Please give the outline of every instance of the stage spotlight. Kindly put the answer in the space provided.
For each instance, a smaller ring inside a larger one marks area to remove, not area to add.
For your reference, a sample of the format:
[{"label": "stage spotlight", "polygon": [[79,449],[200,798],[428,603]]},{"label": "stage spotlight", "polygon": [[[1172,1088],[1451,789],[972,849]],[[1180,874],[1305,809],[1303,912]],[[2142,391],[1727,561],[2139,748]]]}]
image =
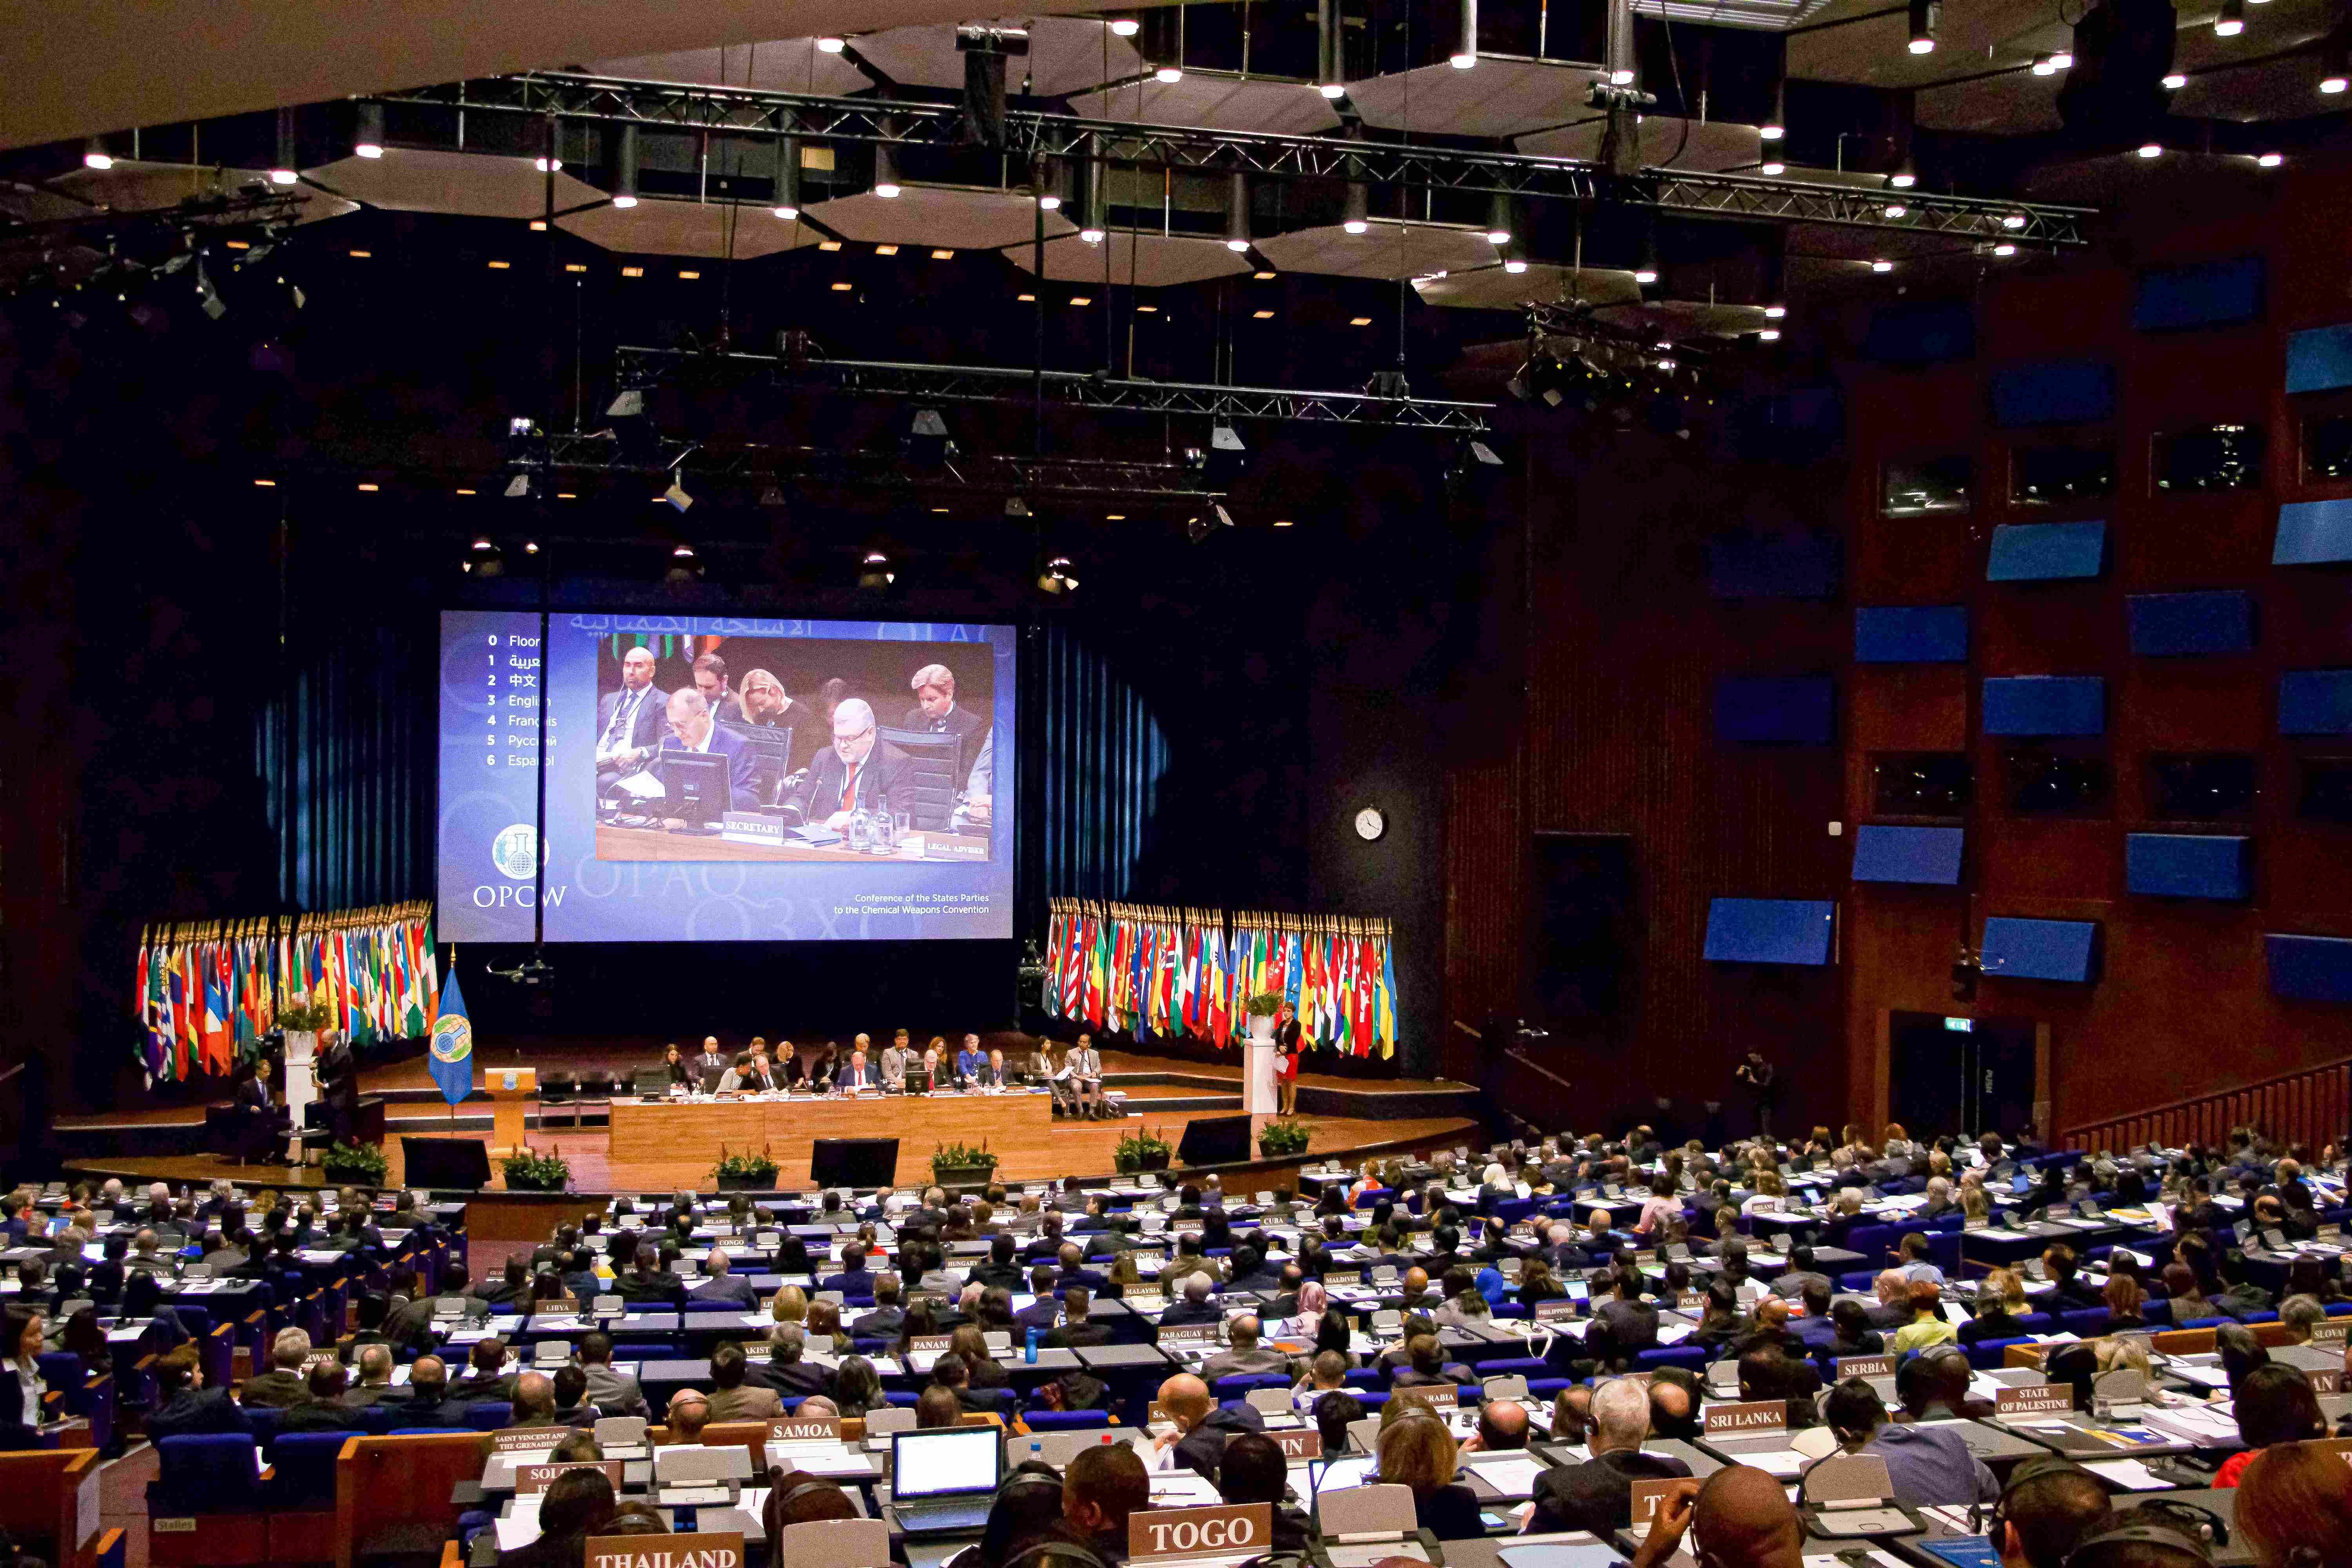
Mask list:
[{"label": "stage spotlight", "polygon": [[1786,165],[1778,156],[1768,154],[1759,165],[1759,173],[1769,177],[1776,177],[1785,173]]},{"label": "stage spotlight", "polygon": [[2352,83],[2352,43],[2347,43],[2340,27],[2336,34],[2327,40],[2323,50],[2323,76],[2318,85],[2319,93],[2331,96],[2343,94]]},{"label": "stage spotlight", "polygon": [[895,167],[895,160],[888,146],[877,145],[875,152],[875,174],[872,191],[876,196],[886,199],[896,199],[901,195],[902,189]]},{"label": "stage spotlight", "polygon": [[1871,260],[1870,267],[1874,273],[1882,274],[1892,272],[1895,264],[1890,260],[1883,258]]},{"label": "stage spotlight", "polygon": [[1759,129],[1759,138],[1764,141],[1780,141],[1786,137],[1785,93],[1785,72],[1781,80],[1776,86],[1774,103],[1771,111]]},{"label": "stage spotlight", "polygon": [[2058,49],[2050,56],[2051,63],[2055,70],[2063,71],[2071,69],[2076,61],[2070,47]]},{"label": "stage spotlight", "polygon": [[1759,341],[1769,342],[1780,341],[1781,333],[1779,329],[1771,328],[1760,329],[1757,335]]},{"label": "stage spotlight", "polygon": [[846,40],[839,37],[827,36],[818,37],[815,41],[815,47],[821,52],[838,56],[845,50]]},{"label": "stage spotlight", "polygon": [[895,583],[895,571],[887,552],[878,548],[870,548],[863,554],[856,580],[858,589],[878,593],[890,587]]},{"label": "stage spotlight", "polygon": [[684,584],[699,579],[703,574],[703,566],[690,544],[681,542],[672,545],[665,573],[665,582],[673,584]]},{"label": "stage spotlight", "polygon": [[2267,152],[2257,155],[2256,160],[2258,166],[2265,169],[2280,167],[2284,161],[2283,154],[2275,152]]},{"label": "stage spotlight", "polygon": [[638,127],[632,124],[621,126],[614,140],[612,174],[612,204],[617,208],[633,208],[638,203]]},{"label": "stage spotlight", "polygon": [[1991,253],[1997,258],[2012,258],[2017,252],[2017,247],[2012,242],[2000,242],[1991,247]]},{"label": "stage spotlight", "polygon": [[608,418],[620,419],[643,417],[645,414],[644,394],[641,389],[629,388],[620,391],[609,404],[606,413]]},{"label": "stage spotlight", "polygon": [[1036,579],[1036,585],[1040,591],[1050,595],[1062,595],[1076,592],[1078,585],[1071,561],[1065,555],[1056,554],[1051,557],[1042,567]]},{"label": "stage spotlight", "polygon": [[536,541],[527,540],[523,545],[524,552],[528,555],[537,555],[541,550],[541,546]]},{"label": "stage spotlight", "polygon": [[1114,36],[1121,37],[1133,37],[1139,32],[1140,24],[1138,19],[1123,17],[1112,20],[1109,25],[1110,31]]},{"label": "stage spotlight", "polygon": [[[682,515],[694,504],[694,499],[685,489],[682,483],[682,476],[674,474],[661,499]],[[681,544],[677,549],[689,557],[693,554],[690,547]]]},{"label": "stage spotlight", "polygon": [[1646,245],[1643,258],[1633,275],[1637,284],[1644,287],[1656,284],[1659,279],[1659,270],[1655,258],[1654,246]]},{"label": "stage spotlight", "polygon": [[2054,57],[2048,54],[2036,55],[2031,68],[2032,74],[2037,77],[2046,77],[2055,74],[2057,68],[2054,63]]},{"label": "stage spotlight", "polygon": [[362,102],[357,106],[353,150],[355,155],[366,159],[379,159],[384,154],[384,117],[383,106],[379,103]]},{"label": "stage spotlight", "polygon": [[2144,160],[2151,160],[2161,156],[2164,151],[2160,142],[2149,142],[2141,145],[2137,150],[2137,156]]},{"label": "stage spotlight", "polygon": [[1475,464],[1483,467],[1501,467],[1502,460],[1498,454],[1483,440],[1472,437],[1466,443],[1468,456]]},{"label": "stage spotlight", "polygon": [[1343,229],[1349,235],[1360,236],[1369,231],[1368,188],[1362,182],[1351,181],[1347,186],[1343,213]]},{"label": "stage spotlight", "polygon": [[951,438],[941,413],[937,408],[922,407],[915,411],[911,420],[906,450],[911,459],[925,466],[936,468],[956,456],[958,448]]},{"label": "stage spotlight", "polygon": [[1939,0],[1908,0],[1908,49],[1911,54],[1922,56],[1932,53],[1936,47],[1940,15]]},{"label": "stage spotlight", "polygon": [[1153,73],[1155,80],[1163,84],[1173,84],[1181,81],[1184,73],[1179,65],[1170,64],[1158,67]]},{"label": "stage spotlight", "polygon": [[195,291],[202,310],[212,320],[220,320],[226,312],[227,308],[206,274],[201,258],[196,262]]},{"label": "stage spotlight", "polygon": [[1489,220],[1486,235],[1488,243],[1499,247],[1508,244],[1513,237],[1514,228],[1510,200],[1507,194],[1496,193],[1490,200]]},{"label": "stage spotlight", "polygon": [[1225,208],[1226,247],[1236,254],[1245,252],[1252,243],[1250,195],[1246,175],[1239,171],[1228,175]]},{"label": "stage spotlight", "polygon": [[100,139],[93,137],[87,141],[83,156],[84,166],[94,171],[105,171],[113,167],[114,160]]},{"label": "stage spotlight", "polygon": [[2177,90],[2186,85],[2188,79],[2184,73],[2173,72],[2168,74],[2162,79],[2161,86],[2168,90]]},{"label": "stage spotlight", "polygon": [[1780,320],[1785,318],[1787,311],[1785,304],[1775,303],[1767,305],[1763,308],[1763,313],[1769,320]]},{"label": "stage spotlight", "polygon": [[1234,427],[1228,422],[1218,420],[1212,425],[1211,447],[1212,452],[1238,456],[1246,453],[1246,446]]},{"label": "stage spotlight", "polygon": [[1887,181],[1889,186],[1895,189],[1909,189],[1916,185],[1917,177],[1913,161],[1907,155],[1897,169],[1889,174]]},{"label": "stage spotlight", "polygon": [[760,494],[758,504],[762,507],[772,508],[782,508],[788,506],[788,500],[782,487],[772,479],[763,487]]},{"label": "stage spotlight", "polygon": [[277,115],[277,157],[268,174],[272,184],[279,185],[293,185],[298,180],[293,110],[279,109]]},{"label": "stage spotlight", "polygon": [[2216,37],[2229,37],[2242,34],[2245,27],[2245,0],[2223,0],[2212,26]]}]

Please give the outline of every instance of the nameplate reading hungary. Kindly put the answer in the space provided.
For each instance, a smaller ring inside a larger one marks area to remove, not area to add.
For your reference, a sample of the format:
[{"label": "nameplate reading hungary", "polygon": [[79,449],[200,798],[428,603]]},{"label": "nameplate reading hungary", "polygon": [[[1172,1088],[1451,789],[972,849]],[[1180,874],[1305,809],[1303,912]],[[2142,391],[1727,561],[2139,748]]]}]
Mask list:
[{"label": "nameplate reading hungary", "polygon": [[584,1543],[584,1568],[744,1568],[744,1536],[740,1533],[710,1532],[659,1536],[589,1537]]},{"label": "nameplate reading hungary", "polygon": [[1129,1524],[1129,1558],[1135,1560],[1183,1557],[1206,1554],[1253,1555],[1265,1552],[1271,1542],[1272,1506],[1267,1503],[1148,1511],[1131,1514]]}]

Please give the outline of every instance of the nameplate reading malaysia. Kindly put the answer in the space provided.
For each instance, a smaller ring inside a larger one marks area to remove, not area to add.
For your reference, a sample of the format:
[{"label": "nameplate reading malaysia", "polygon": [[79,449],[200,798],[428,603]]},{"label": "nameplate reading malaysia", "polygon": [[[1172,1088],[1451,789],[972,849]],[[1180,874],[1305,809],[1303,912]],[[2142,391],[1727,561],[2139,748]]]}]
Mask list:
[{"label": "nameplate reading malaysia", "polygon": [[1996,1416],[2002,1417],[2070,1413],[2074,1407],[2074,1387],[2072,1384],[2046,1384],[2038,1385],[2001,1386],[1996,1390]]},{"label": "nameplate reading malaysia", "polygon": [[739,1532],[698,1532],[667,1535],[590,1536],[584,1542],[584,1568],[744,1568],[744,1536]]},{"label": "nameplate reading malaysia", "polygon": [[768,1440],[776,1443],[829,1443],[841,1441],[839,1421],[832,1417],[811,1417],[807,1418],[787,1418],[772,1421]]},{"label": "nameplate reading malaysia", "polygon": [[1575,1303],[1572,1300],[1561,1298],[1539,1300],[1534,1304],[1532,1313],[1534,1321],[1539,1322],[1556,1322],[1575,1317]]},{"label": "nameplate reading malaysia", "polygon": [[2352,1335],[2352,1319],[2324,1320],[2311,1326],[2307,1343],[2343,1348]]},{"label": "nameplate reading malaysia", "polygon": [[516,1490],[520,1495],[545,1492],[558,1476],[566,1471],[579,1469],[602,1470],[617,1494],[623,1485],[623,1463],[619,1460],[591,1460],[535,1464],[518,1467],[515,1471]]},{"label": "nameplate reading malaysia", "polygon": [[1158,1342],[1163,1346],[1196,1346],[1214,1344],[1217,1339],[1217,1325],[1211,1323],[1160,1325],[1158,1329]]},{"label": "nameplate reading malaysia", "polygon": [[1322,1457],[1323,1447],[1320,1431],[1313,1429],[1299,1430],[1269,1430],[1264,1435],[1276,1441],[1286,1461],[1314,1460]]},{"label": "nameplate reading malaysia", "polygon": [[1895,1373],[1895,1357],[1889,1355],[1856,1355],[1837,1358],[1835,1363],[1836,1375],[1841,1380],[1851,1377],[1860,1377],[1865,1379],[1893,1377]]},{"label": "nameplate reading malaysia", "polygon": [[908,1342],[909,1353],[944,1353],[951,1348],[952,1336],[945,1334],[911,1336]]},{"label": "nameplate reading malaysia", "polygon": [[568,1434],[568,1428],[543,1426],[505,1429],[492,1432],[494,1452],[505,1453],[551,1449],[558,1440]]},{"label": "nameplate reading malaysia", "polygon": [[1775,1400],[1742,1403],[1709,1404],[1705,1407],[1704,1433],[1708,1436],[1726,1436],[1754,1433],[1785,1431],[1788,1413],[1786,1402]]},{"label": "nameplate reading malaysia", "polygon": [[1129,1559],[1139,1561],[1208,1554],[1255,1555],[1267,1550],[1271,1543],[1272,1506],[1266,1503],[1146,1511],[1129,1516]]}]

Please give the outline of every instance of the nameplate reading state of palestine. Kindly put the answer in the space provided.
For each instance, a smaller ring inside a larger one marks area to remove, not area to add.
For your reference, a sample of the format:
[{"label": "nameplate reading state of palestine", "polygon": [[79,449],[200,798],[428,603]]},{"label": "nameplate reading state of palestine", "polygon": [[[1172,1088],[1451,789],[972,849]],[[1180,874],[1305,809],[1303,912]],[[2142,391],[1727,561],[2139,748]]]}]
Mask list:
[{"label": "nameplate reading state of palestine", "polygon": [[589,1537],[584,1543],[584,1568],[744,1568],[744,1538],[741,1533],[699,1532],[687,1534]]},{"label": "nameplate reading state of palestine", "polygon": [[1255,1555],[1265,1551],[1271,1541],[1272,1505],[1260,1503],[1137,1512],[1129,1521],[1129,1558],[1137,1560],[1223,1552],[1231,1555]]},{"label": "nameplate reading state of palestine", "polygon": [[1313,1460],[1320,1458],[1323,1450],[1321,1435],[1318,1430],[1273,1430],[1266,1433],[1278,1446],[1286,1460]]},{"label": "nameplate reading state of palestine", "polygon": [[1705,1408],[1704,1432],[1709,1436],[1732,1436],[1747,1433],[1782,1431],[1786,1427],[1787,1409],[1786,1401],[1759,1401],[1751,1403],[1709,1404]]},{"label": "nameplate reading state of palestine", "polygon": [[2074,1386],[2070,1384],[2046,1384],[2042,1385],[2001,1386],[1996,1392],[1996,1415],[2000,1416],[2070,1413],[2074,1407]]},{"label": "nameplate reading state of palestine", "polygon": [[1836,1358],[1835,1367],[1837,1378],[1859,1377],[1866,1379],[1895,1376],[1895,1358],[1890,1355],[1857,1355]]},{"label": "nameplate reading state of palestine", "polygon": [[618,1460],[583,1460],[519,1466],[515,1471],[516,1489],[519,1494],[544,1493],[558,1476],[568,1470],[592,1469],[604,1471],[616,1494],[623,1485],[623,1463]]},{"label": "nameplate reading state of palestine", "polygon": [[790,1443],[836,1442],[840,1440],[839,1421],[830,1417],[812,1417],[774,1420],[771,1425],[770,1438],[771,1442]]}]

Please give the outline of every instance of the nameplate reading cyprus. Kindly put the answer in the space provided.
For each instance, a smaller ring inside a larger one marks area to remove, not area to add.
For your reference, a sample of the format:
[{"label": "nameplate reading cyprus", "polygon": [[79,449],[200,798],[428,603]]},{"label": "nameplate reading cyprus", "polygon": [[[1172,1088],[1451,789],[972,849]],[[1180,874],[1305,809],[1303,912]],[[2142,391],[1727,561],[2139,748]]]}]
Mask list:
[{"label": "nameplate reading cyprus", "polygon": [[1787,1405],[1785,1401],[1759,1401],[1756,1402],[1707,1405],[1705,1409],[1705,1434],[1710,1436],[1780,1431],[1786,1429]]},{"label": "nameplate reading cyprus", "polygon": [[623,1484],[623,1463],[619,1459],[557,1462],[520,1466],[515,1470],[516,1492],[525,1495],[544,1492],[562,1473],[575,1469],[602,1470],[617,1494]]},{"label": "nameplate reading cyprus", "polygon": [[1131,1514],[1129,1524],[1129,1556],[1131,1560],[1174,1558],[1209,1554],[1255,1555],[1267,1550],[1271,1542],[1272,1507],[1268,1503],[1149,1511]]},{"label": "nameplate reading cyprus", "polygon": [[583,1568],[744,1568],[744,1538],[741,1533],[699,1532],[684,1534],[590,1537],[584,1542]]},{"label": "nameplate reading cyprus", "polygon": [[2038,1385],[2001,1386],[1996,1391],[1996,1415],[2002,1416],[2070,1413],[2074,1407],[2074,1386],[2070,1384],[2046,1384]]},{"label": "nameplate reading cyprus", "polygon": [[771,1423],[770,1441],[780,1443],[826,1443],[841,1441],[839,1421],[830,1417],[778,1419]]}]

